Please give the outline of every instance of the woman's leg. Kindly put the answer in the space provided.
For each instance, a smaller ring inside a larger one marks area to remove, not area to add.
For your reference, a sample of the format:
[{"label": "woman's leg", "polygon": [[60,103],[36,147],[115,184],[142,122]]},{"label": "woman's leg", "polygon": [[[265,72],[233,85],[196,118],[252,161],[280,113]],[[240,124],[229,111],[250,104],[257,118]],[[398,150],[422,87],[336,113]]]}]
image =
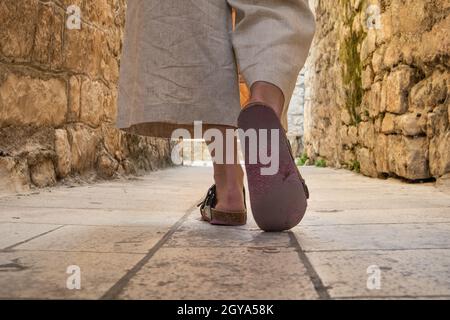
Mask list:
[{"label": "woman's leg", "polygon": [[[233,34],[233,44],[240,70],[251,90],[251,97],[249,103],[241,113],[238,122],[239,128],[247,132],[256,132],[260,134],[257,142],[246,139],[244,153],[253,216],[261,229],[268,231],[283,231],[296,226],[302,219],[305,213],[309,194],[305,182],[297,169],[284,131],[287,130],[287,116],[288,106],[300,71],[306,59],[314,32],[314,19],[305,0],[227,0],[236,10],[236,28]],[[249,154],[255,144],[259,155],[263,152],[271,155],[271,165],[268,169],[265,161],[259,156],[255,164]],[[273,133],[275,129],[278,135],[269,135],[266,145],[261,143],[263,131]],[[251,149],[248,143],[253,144]]]},{"label": "woman's leg", "polygon": [[[244,173],[242,167],[239,162],[238,155],[238,147],[237,139],[233,139],[233,146],[227,146],[225,143],[216,147],[222,147],[221,153],[222,157],[212,148],[212,141],[206,141],[206,142],[210,148],[210,152],[213,159],[214,175],[214,180],[216,185],[217,195],[217,203],[215,207],[216,210],[228,212],[242,211],[245,209],[243,192],[244,184]],[[234,162],[228,164],[226,157],[227,153],[232,153],[233,155]],[[221,127],[217,127],[221,132],[224,138],[226,135],[226,130],[232,128]]]},{"label": "woman's leg", "polygon": [[251,96],[247,104],[261,103],[265,105],[269,106],[273,109],[280,120],[282,119],[283,112],[284,108],[284,103],[285,99],[283,93],[280,88],[270,83],[262,81],[257,81],[252,85],[251,90]]},{"label": "woman's leg", "polygon": [[[230,35],[232,30],[231,10],[226,0],[199,0],[191,1],[169,0],[133,0],[128,3],[125,41],[121,65],[118,126],[141,135],[170,137],[175,128],[191,128],[194,121],[200,121],[216,128],[223,126],[236,126],[237,118],[241,110],[240,103],[236,62]],[[227,211],[243,210],[244,205],[242,192],[243,178],[242,168],[237,164],[226,165],[214,164],[214,175],[219,201],[218,208]]]}]

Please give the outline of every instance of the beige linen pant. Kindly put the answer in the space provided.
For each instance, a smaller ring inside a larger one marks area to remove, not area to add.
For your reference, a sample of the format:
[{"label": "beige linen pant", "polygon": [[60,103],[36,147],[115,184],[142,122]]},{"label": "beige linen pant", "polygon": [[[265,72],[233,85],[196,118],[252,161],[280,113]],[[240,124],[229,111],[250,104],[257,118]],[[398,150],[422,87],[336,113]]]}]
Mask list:
[{"label": "beige linen pant", "polygon": [[[239,95],[238,66],[249,88],[255,81],[266,81],[278,86],[283,92],[288,107],[298,75],[306,59],[315,29],[314,19],[306,0],[128,0],[124,46],[120,70],[118,128],[142,127],[148,124],[161,123],[180,125],[191,125],[195,120],[212,125],[236,126],[237,118],[241,109]],[[236,27],[232,32],[231,6],[236,10]],[[287,122],[287,107],[283,119],[285,127]]]}]

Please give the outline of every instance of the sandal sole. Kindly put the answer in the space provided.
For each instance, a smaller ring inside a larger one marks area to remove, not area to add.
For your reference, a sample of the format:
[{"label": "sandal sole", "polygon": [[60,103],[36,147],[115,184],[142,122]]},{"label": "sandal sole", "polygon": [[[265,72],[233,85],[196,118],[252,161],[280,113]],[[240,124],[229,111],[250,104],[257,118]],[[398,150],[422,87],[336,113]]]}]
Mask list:
[{"label": "sandal sole", "polygon": [[[261,169],[269,167],[260,162],[259,156],[256,164],[251,164],[249,160],[249,147],[248,143],[243,145],[245,157],[245,163],[249,188],[252,212],[255,220],[257,224],[262,230],[270,232],[278,232],[291,229],[299,224],[304,217],[307,207],[307,188],[301,178],[291,153],[288,140],[279,120],[274,111],[269,107],[257,104],[249,106],[242,111],[238,120],[238,127],[243,130],[256,129],[258,133],[262,129],[269,130],[269,140],[264,154],[271,154],[270,130],[275,129],[279,130],[279,161],[278,172],[274,175],[261,175]],[[260,147],[258,134],[258,145],[257,150],[259,155]]]}]

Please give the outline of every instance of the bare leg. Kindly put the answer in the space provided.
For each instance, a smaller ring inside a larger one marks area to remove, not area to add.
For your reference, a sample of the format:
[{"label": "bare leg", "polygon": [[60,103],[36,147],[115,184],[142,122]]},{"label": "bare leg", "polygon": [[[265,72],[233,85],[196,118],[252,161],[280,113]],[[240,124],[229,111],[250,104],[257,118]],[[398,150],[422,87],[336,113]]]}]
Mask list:
[{"label": "bare leg", "polygon": [[284,101],[285,101],[283,93],[280,88],[268,82],[258,81],[253,84],[251,88],[251,95],[250,99],[247,104],[255,103],[259,102],[270,107],[274,110],[280,120],[281,118],[284,106]]},{"label": "bare leg", "polygon": [[[237,159],[237,140],[235,138],[234,145],[234,150],[224,150],[224,159],[215,159],[214,166],[214,177],[217,193],[217,203],[214,209],[221,211],[242,211],[245,209],[243,192],[244,182],[244,173],[241,166],[237,160],[232,164],[225,164],[226,156],[226,152],[234,152],[234,159]],[[221,127],[220,129],[225,138],[225,128]],[[214,151],[210,147],[211,156],[215,157]],[[207,141],[208,146],[209,144],[214,141]],[[219,160],[223,164],[218,164]]]}]

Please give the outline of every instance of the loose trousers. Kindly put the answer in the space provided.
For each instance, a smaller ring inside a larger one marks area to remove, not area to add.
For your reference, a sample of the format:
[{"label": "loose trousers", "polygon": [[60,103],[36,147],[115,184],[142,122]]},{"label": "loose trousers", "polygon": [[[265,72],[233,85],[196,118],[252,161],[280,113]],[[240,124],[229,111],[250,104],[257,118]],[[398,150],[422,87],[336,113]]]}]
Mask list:
[{"label": "loose trousers", "polygon": [[[265,81],[280,87],[285,97],[285,107],[282,122],[287,127],[287,108],[294,89],[298,75],[305,62],[315,30],[315,22],[306,0],[128,0],[124,44],[121,62],[119,85],[119,105],[117,127],[128,128],[137,125],[141,128],[147,124],[164,123],[175,125],[191,125],[195,120],[211,125],[221,125],[235,127],[240,110],[238,69],[249,87],[257,81]],[[231,7],[236,10],[236,22],[234,31],[231,14]]]}]

